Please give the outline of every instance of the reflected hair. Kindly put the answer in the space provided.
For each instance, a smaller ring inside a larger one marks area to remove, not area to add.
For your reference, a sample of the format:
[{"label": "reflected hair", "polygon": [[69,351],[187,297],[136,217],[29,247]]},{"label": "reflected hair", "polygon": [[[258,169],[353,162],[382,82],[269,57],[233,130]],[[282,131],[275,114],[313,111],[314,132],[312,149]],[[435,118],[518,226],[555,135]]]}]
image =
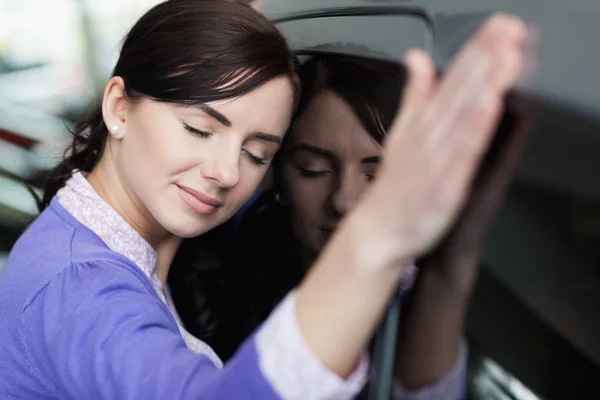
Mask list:
[{"label": "reflected hair", "polygon": [[[314,97],[322,92],[331,92],[335,94],[348,104],[371,138],[381,146],[400,106],[407,75],[405,67],[398,62],[332,53],[327,53],[313,56],[299,68],[298,73],[301,84],[301,93],[295,114],[294,121],[300,116]],[[284,140],[282,148],[273,161],[273,187],[270,194],[277,196],[283,188],[282,181],[282,161],[288,141]]]},{"label": "reflected hair", "polygon": [[332,92],[344,100],[358,117],[363,126],[372,138],[381,145],[399,107],[406,76],[404,67],[400,64],[392,61],[378,60],[339,54],[323,54],[314,56],[300,67],[299,72],[301,84],[301,96],[295,116],[300,116],[313,97],[321,92]]},{"label": "reflected hair", "polygon": [[[125,95],[130,102],[135,103],[145,98],[160,102],[190,106],[244,95],[268,81],[281,76],[288,76],[297,94],[298,84],[296,73],[296,60],[279,31],[262,15],[245,2],[230,0],[169,0],[155,6],[140,18],[127,35],[124,41],[119,58],[111,76],[120,76],[125,82]],[[65,152],[63,160],[48,173],[43,189],[43,196],[38,203],[40,211],[47,207],[54,196],[70,177],[74,170],[91,171],[97,164],[105,148],[108,132],[103,120],[101,106],[97,108],[74,125],[72,142]]]}]

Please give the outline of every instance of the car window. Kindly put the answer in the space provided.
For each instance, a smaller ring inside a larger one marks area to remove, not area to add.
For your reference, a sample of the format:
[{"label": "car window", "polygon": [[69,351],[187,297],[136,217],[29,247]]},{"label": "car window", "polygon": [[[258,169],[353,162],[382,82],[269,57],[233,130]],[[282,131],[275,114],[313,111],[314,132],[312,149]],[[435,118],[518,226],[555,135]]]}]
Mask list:
[{"label": "car window", "polygon": [[[589,54],[589,63],[571,57],[564,63],[554,62],[532,77],[530,84],[521,86],[522,102],[528,103],[535,118],[526,148],[508,193],[490,232],[482,262],[481,276],[472,300],[466,332],[470,347],[469,395],[476,399],[559,399],[581,397],[595,391],[600,374],[600,324],[596,316],[600,310],[600,181],[597,176],[600,166],[600,141],[598,117],[590,111],[595,102],[589,81],[586,90],[578,90],[583,81],[579,80],[562,97],[558,75],[564,76],[575,63],[588,67],[596,62],[596,54]],[[311,7],[288,6],[291,16],[305,15],[305,19],[285,20],[285,5],[272,6],[283,22],[279,24],[299,54],[326,52],[351,54],[379,59],[400,59],[402,52],[412,45],[399,39],[396,50],[392,49],[397,36],[426,46],[429,24],[412,16],[311,17]],[[433,22],[433,53],[442,68],[468,36],[490,12],[474,8],[467,12],[456,5],[456,12],[445,9],[443,14],[429,13]],[[560,43],[586,41],[594,27],[584,16],[569,21],[577,29],[560,39]],[[547,41],[541,44],[542,59],[558,59],[561,50]],[[523,13],[545,26],[559,15],[547,10],[536,17],[523,8]],[[547,35],[553,39],[561,36],[558,24]],[[398,35],[386,36],[384,32],[394,23]],[[313,7],[313,14],[326,11],[328,7]],[[364,25],[357,24],[361,29],[352,30],[353,22],[360,20]],[[412,32],[408,36],[399,34],[404,28]],[[355,3],[346,1],[346,13]],[[335,47],[340,42],[348,45]]]},{"label": "car window", "polygon": [[[422,48],[432,52],[433,40],[433,33],[426,18],[419,15],[364,15],[344,16],[339,16],[335,13],[327,14],[318,18],[286,20],[278,23],[278,27],[286,37],[293,48],[298,52],[333,52],[376,57],[382,59],[401,60],[403,55],[409,48],[414,47]],[[370,35],[363,35],[368,30]]]}]

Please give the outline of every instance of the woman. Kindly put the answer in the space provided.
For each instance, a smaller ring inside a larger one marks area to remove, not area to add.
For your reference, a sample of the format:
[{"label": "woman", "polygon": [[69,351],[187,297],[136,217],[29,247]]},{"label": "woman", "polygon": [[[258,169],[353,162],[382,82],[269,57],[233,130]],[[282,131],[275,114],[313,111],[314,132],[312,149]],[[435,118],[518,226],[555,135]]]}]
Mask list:
[{"label": "woman", "polygon": [[[442,175],[455,183],[443,193],[443,201],[413,212],[421,218],[383,218],[382,210],[406,214],[413,205],[422,203],[420,193],[430,192],[438,168],[422,168],[420,187],[415,187],[392,158],[385,164],[378,182],[392,179],[414,195],[400,207],[396,198],[387,199],[386,185],[374,185],[370,197],[338,233],[298,290],[291,294],[224,367],[212,349],[181,328],[164,285],[172,259],[182,239],[201,235],[227,220],[254,193],[289,124],[295,101],[296,81],[293,59],[282,37],[268,21],[249,6],[234,1],[210,0],[171,0],[154,7],[137,22],[127,36],[112,77],[106,85],[101,107],[76,127],[74,148],[52,173],[44,194],[43,211],[15,245],[0,279],[0,397],[16,399],[74,398],[78,399],[253,398],[326,399],[351,398],[363,384],[366,364],[359,360],[402,273],[405,260],[416,258],[437,241],[458,211],[471,174],[500,111],[500,100],[519,72],[525,29],[521,21],[504,16],[491,20],[456,61],[456,65],[437,89],[431,60],[420,52],[413,52],[408,61],[413,77],[408,102],[418,108],[401,118],[389,144],[391,153],[407,148],[421,157],[461,161],[462,167]],[[462,119],[453,114],[437,129],[419,116],[434,112],[443,117],[455,84],[467,91],[456,104]],[[376,245],[360,235],[361,230],[385,221],[383,233],[394,241]],[[424,132],[431,138],[443,131],[444,142],[432,147],[419,144]],[[483,96],[493,103],[475,118],[469,111]],[[477,60],[486,60],[473,75],[465,66]],[[456,146],[466,139],[476,139],[466,152]],[[438,215],[423,226],[422,213]],[[343,249],[349,246],[357,251],[351,261]],[[355,302],[355,292],[363,292],[369,300]]]},{"label": "woman", "polygon": [[[247,324],[244,334],[232,343],[214,344],[220,355],[227,358],[246,336],[264,320],[276,305],[301,279],[321,251],[327,238],[352,205],[328,201],[338,192],[352,191],[353,203],[357,200],[356,195],[364,191],[375,175],[381,152],[381,144],[398,108],[405,77],[404,70],[399,64],[339,55],[314,56],[300,68],[301,96],[290,131],[273,163],[273,185],[255,201],[256,194],[227,225],[206,235],[183,242],[170,271],[169,281],[175,304],[186,326],[196,336],[208,341],[238,332],[230,327],[217,334],[215,324],[231,312],[235,315],[230,322]],[[228,274],[228,291],[213,289],[223,285],[224,273]],[[225,314],[217,307],[227,300],[232,308]],[[221,264],[223,259],[228,259],[226,269]],[[326,232],[320,228],[325,225],[332,228]],[[302,181],[307,189],[302,192]],[[225,350],[222,346],[234,346]],[[244,310],[245,306],[255,310]]]},{"label": "woman", "polygon": [[[383,141],[399,106],[400,93],[405,81],[404,71],[399,64],[331,54],[315,56],[300,68],[301,96],[295,119],[279,153],[274,162],[274,187],[262,195],[242,217],[239,228],[233,226],[235,245],[220,256],[230,255],[223,276],[218,276],[216,269],[207,270],[207,254],[218,245],[205,237],[189,240],[180,250],[169,276],[176,306],[186,326],[195,335],[212,340],[213,347],[225,358],[231,356],[239,344],[257,328],[285,295],[297,285],[321,252],[341,221],[352,209],[377,175]],[[464,393],[463,385],[466,380],[465,350],[460,347],[460,323],[450,323],[441,315],[438,333],[444,336],[417,343],[401,342],[398,359],[399,367],[410,350],[402,346],[415,345],[427,356],[431,346],[438,345],[419,374],[414,373],[414,365],[409,369],[416,379],[398,374],[398,378],[421,393],[437,391],[446,399],[456,399]],[[410,316],[412,307],[416,313],[435,314],[442,311],[437,303],[444,297],[432,290],[450,290],[451,285],[436,288],[426,284],[417,288],[425,295],[417,295],[405,312]],[[452,315],[462,315],[473,283],[471,278],[458,293],[466,300],[453,303],[458,309]],[[405,337],[420,334],[428,327],[413,318],[413,326],[401,325]],[[221,329],[209,335],[205,327],[209,324],[214,331],[216,321],[210,321],[207,314],[212,302],[214,318],[221,318]],[[405,273],[403,289],[410,289],[415,271],[411,265]],[[425,280],[435,270],[426,268],[421,278]],[[476,264],[459,267],[474,270]],[[396,392],[406,392],[398,383]],[[450,273],[460,266],[451,266]],[[219,303],[224,303],[226,307],[218,308]]]}]

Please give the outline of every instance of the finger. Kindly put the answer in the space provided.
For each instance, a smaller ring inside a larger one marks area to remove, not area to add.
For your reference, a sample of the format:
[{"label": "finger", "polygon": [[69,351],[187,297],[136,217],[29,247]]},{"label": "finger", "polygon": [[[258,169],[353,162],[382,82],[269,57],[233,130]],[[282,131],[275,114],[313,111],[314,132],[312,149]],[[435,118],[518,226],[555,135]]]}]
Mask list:
[{"label": "finger", "polygon": [[[438,155],[432,168],[436,168],[434,181],[437,185],[436,197],[438,202],[442,204],[444,208],[456,209],[457,213],[461,209],[466,199],[478,165],[485,145],[483,138],[486,132],[492,132],[501,111],[501,100],[494,96],[482,94],[480,98],[479,108],[474,106],[470,109],[465,110],[459,115],[461,122],[455,125],[454,130],[460,130],[464,136],[453,142],[443,144],[447,150],[443,153]],[[469,137],[471,143],[466,143]]]},{"label": "finger", "polygon": [[438,261],[443,260],[444,265],[460,267],[463,271],[469,262],[477,260],[483,248],[487,232],[499,207],[501,201],[504,197],[521,155],[531,126],[531,121],[523,119],[503,121],[504,125],[501,129],[508,130],[502,132],[504,136],[501,142],[495,144],[493,154],[486,158],[486,162],[479,174],[471,197],[465,210],[444,241],[439,245],[431,256]]},{"label": "finger", "polygon": [[[503,105],[503,99],[511,80],[514,81],[523,67],[524,55],[522,45],[527,35],[518,33],[520,29],[508,28],[512,25],[521,26],[521,21],[509,18],[499,20],[507,25],[506,29],[499,29],[497,25],[488,25],[495,29],[483,30],[481,42],[474,41],[472,51],[466,52],[466,56],[455,65],[461,67],[461,61],[468,60],[477,55],[485,61],[476,68],[475,76],[468,79],[460,90],[457,84],[464,80],[465,66],[461,72],[458,68],[454,74],[448,76],[448,83],[434,98],[433,110],[441,110],[440,104],[447,104],[441,117],[428,127],[430,135],[427,139],[429,146],[438,146],[448,150],[436,157],[435,165],[446,185],[451,180],[458,190],[469,184],[479,162],[489,145]],[[446,88],[457,91],[458,95],[451,98],[449,92],[443,92]],[[450,200],[457,200],[456,196],[449,195],[452,188],[448,187],[446,192]],[[514,31],[509,40],[505,39],[505,31]],[[456,181],[447,178],[448,173],[456,174]],[[456,81],[450,82],[454,77]]]},{"label": "finger", "polygon": [[522,117],[517,118],[513,113],[504,118],[498,130],[497,137],[493,146],[486,156],[483,164],[479,170],[468,203],[448,238],[446,245],[452,246],[455,251],[477,253],[482,245],[487,231],[506,192],[524,148],[531,126],[531,121]]},{"label": "finger", "polygon": [[[427,119],[435,121],[438,129],[429,129],[430,141],[436,146],[438,140],[445,139],[452,140],[455,136],[464,134],[459,130],[448,130],[443,127],[455,126],[466,108],[480,106],[476,102],[484,100],[489,97],[484,95],[479,98],[480,92],[486,89],[491,90],[493,96],[503,96],[510,87],[514,84],[522,69],[523,55],[523,46],[527,36],[527,30],[525,24],[517,18],[501,15],[489,19],[452,63],[448,71],[440,83],[439,90],[433,98]],[[486,131],[479,133],[485,139]]]},{"label": "finger", "polygon": [[441,145],[449,150],[439,158],[442,165],[445,157],[447,163],[451,163],[456,159],[464,158],[465,165],[472,165],[465,176],[465,184],[470,183],[482,158],[485,154],[495,134],[498,121],[504,109],[504,98],[507,85],[506,80],[510,75],[514,76],[513,71],[518,71],[522,68],[524,59],[523,54],[516,49],[504,48],[497,51],[497,61],[490,75],[492,77],[487,84],[479,89],[480,93],[474,96],[475,103],[471,105],[465,104],[448,123],[455,125],[450,132],[460,132],[461,136],[446,135],[440,138]]},{"label": "finger", "polygon": [[398,113],[390,131],[396,131],[403,130],[410,121],[417,111],[422,109],[432,94],[436,85],[435,66],[429,55],[425,51],[418,49],[411,49],[405,55],[404,60],[407,70],[408,78],[403,92],[402,99]]},{"label": "finger", "polygon": [[464,219],[464,230],[472,233],[465,236],[470,237],[483,237],[508,187],[526,143],[526,139],[531,127],[531,121],[524,119],[509,121],[500,128],[508,131],[500,131],[499,142],[494,145],[492,150],[484,162],[477,177],[469,204],[461,220],[461,226]]},{"label": "finger", "polygon": [[[432,155],[425,155],[428,159],[421,170],[428,174],[427,195],[424,199],[428,205],[429,212],[421,218],[423,224],[427,226],[437,226],[441,224],[444,228],[438,233],[440,238],[451,229],[459,215],[467,198],[468,190],[471,184],[473,172],[478,167],[471,148],[460,153],[461,148],[449,150],[443,148]],[[479,112],[474,108],[462,115],[467,122],[462,124],[461,129],[477,132],[487,129],[493,129],[495,117],[481,117],[486,111]],[[499,102],[493,108],[500,110]],[[485,100],[481,103],[488,103],[494,100]],[[463,132],[467,135],[471,132]]]},{"label": "finger", "polygon": [[[484,78],[492,84],[492,88],[501,92],[508,90],[517,80],[522,70],[517,69],[496,68],[497,56],[506,57],[506,53],[498,53],[498,47],[523,50],[527,41],[529,33],[527,26],[520,18],[504,14],[496,14],[488,19],[451,64],[445,79],[440,83],[440,91],[454,93],[460,83],[453,75],[464,76],[465,72],[470,73],[469,68],[473,67],[474,59],[481,59],[479,64],[483,64],[482,60],[488,61],[487,68],[493,74]],[[491,66],[488,62],[492,61]]]}]

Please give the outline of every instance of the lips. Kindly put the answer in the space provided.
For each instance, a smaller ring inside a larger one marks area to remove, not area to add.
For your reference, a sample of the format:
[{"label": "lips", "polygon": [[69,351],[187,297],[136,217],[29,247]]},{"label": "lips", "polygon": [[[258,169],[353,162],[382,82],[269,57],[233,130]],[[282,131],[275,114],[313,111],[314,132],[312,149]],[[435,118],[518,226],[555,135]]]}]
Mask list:
[{"label": "lips", "polygon": [[323,226],[319,228],[321,232],[322,232],[326,235],[329,236],[334,233],[337,228],[337,226],[331,226],[323,227]]},{"label": "lips", "polygon": [[338,222],[340,221],[334,221],[332,222],[327,224],[323,224],[319,225],[319,228],[326,231],[335,231],[338,227]]},{"label": "lips", "polygon": [[185,186],[177,185],[180,190],[180,194],[185,203],[197,212],[203,214],[211,214],[215,212],[219,208],[223,205],[219,200],[212,198],[194,189]]}]

